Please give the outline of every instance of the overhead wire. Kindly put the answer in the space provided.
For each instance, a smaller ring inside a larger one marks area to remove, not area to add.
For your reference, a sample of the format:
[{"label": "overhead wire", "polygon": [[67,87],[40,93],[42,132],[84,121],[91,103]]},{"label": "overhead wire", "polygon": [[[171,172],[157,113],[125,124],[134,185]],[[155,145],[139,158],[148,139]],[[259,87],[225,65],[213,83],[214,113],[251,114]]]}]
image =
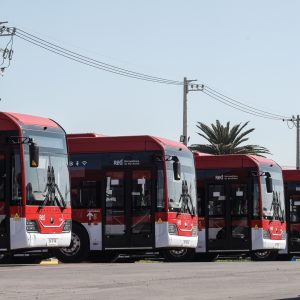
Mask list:
[{"label": "overhead wire", "polygon": [[[172,85],[183,85],[183,82],[149,75],[143,73],[132,71],[128,69],[122,68],[100,61],[70,50],[53,43],[47,41],[23,30],[15,27],[14,35],[23,40],[53,53],[79,63],[98,69],[108,72],[127,77],[151,82]],[[251,106],[227,96],[208,86],[202,85],[203,89],[201,91],[208,96],[230,107],[248,114],[254,115],[254,116],[272,120],[283,120],[285,121],[291,118],[282,115],[276,114]],[[189,83],[188,86],[193,86],[194,84]]]},{"label": "overhead wire", "polygon": [[259,117],[272,120],[282,120],[282,118],[265,115],[254,111],[248,110],[246,110],[246,108],[240,105],[234,104],[226,100],[211,92],[204,89],[202,92],[208,96],[226,105],[235,109],[243,112],[249,114]]},{"label": "overhead wire", "polygon": [[228,99],[228,100],[243,106],[252,110],[254,110],[260,113],[266,114],[274,117],[278,117],[282,119],[285,119],[289,117],[285,116],[268,112],[264,110],[259,109],[249,105],[243,103],[239,101],[225,95],[207,86],[204,86],[204,88],[205,88],[212,92],[217,94],[224,98]]},{"label": "overhead wire", "polygon": [[159,77],[152,76],[142,73],[132,71],[127,69],[121,68],[102,62],[69,50],[58,45],[49,42],[22,30],[17,28],[16,32],[16,36],[26,41],[36,45],[49,51],[54,53],[87,65],[96,67],[105,71],[113,73],[120,75],[138,79],[160,83],[175,85],[180,85],[184,84],[181,81],[171,80]]}]

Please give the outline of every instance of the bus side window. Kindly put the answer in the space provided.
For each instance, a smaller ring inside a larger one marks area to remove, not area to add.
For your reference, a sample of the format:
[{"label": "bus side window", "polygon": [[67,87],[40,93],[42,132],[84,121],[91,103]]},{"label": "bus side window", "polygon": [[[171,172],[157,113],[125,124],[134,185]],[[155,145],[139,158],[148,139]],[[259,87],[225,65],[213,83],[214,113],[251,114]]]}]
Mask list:
[{"label": "bus side window", "polygon": [[20,155],[15,153],[12,157],[12,205],[16,205],[17,204],[21,205],[22,195],[22,187],[21,189],[22,179],[21,168]]},{"label": "bus side window", "polygon": [[81,202],[84,208],[97,208],[97,182],[95,181],[89,181],[85,182],[82,182],[81,191]]},{"label": "bus side window", "polygon": [[157,173],[157,206],[156,204],[157,211],[165,211],[165,201],[164,184],[164,171],[159,169]]},{"label": "bus side window", "polygon": [[253,207],[252,216],[254,219],[258,219],[260,216],[260,212],[259,199],[260,195],[259,190],[259,186],[257,177],[253,177],[254,182],[253,185]]},{"label": "bus side window", "polygon": [[205,214],[205,193],[204,188],[199,188],[198,186],[197,194],[197,198],[198,212],[198,216],[204,216]]},{"label": "bus side window", "polygon": [[100,185],[95,181],[80,181],[76,182],[72,181],[71,191],[72,207],[75,208],[96,208],[100,207],[99,203],[101,202],[98,200],[100,196],[100,191],[98,191]]},{"label": "bus side window", "polygon": [[[5,191],[6,173],[5,169],[6,165],[5,154],[1,153],[0,154],[0,202],[3,202],[3,205],[4,207],[5,197]],[[2,210],[0,206],[1,211],[2,213]],[[0,204],[1,207],[2,205],[2,204]]]}]

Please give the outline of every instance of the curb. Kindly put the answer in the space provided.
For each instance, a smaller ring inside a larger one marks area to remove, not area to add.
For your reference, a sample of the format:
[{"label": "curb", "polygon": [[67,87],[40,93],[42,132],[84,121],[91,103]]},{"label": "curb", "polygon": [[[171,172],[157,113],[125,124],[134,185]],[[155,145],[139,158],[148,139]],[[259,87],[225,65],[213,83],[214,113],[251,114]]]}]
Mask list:
[{"label": "curb", "polygon": [[58,259],[54,258],[50,258],[48,259],[43,260],[39,263],[42,265],[54,265],[61,264],[61,263]]}]

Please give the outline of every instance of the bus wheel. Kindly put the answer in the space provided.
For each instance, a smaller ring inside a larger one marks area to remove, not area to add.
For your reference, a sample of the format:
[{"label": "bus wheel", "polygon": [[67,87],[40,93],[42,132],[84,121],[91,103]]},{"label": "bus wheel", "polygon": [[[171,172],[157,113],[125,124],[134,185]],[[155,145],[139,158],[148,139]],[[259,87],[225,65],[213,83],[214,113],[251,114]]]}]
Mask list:
[{"label": "bus wheel", "polygon": [[252,260],[257,261],[267,261],[276,260],[278,253],[279,252],[268,250],[261,250],[257,251],[252,251],[250,254]]},{"label": "bus wheel", "polygon": [[107,251],[102,251],[100,252],[92,253],[90,256],[91,261],[97,263],[112,263],[116,261],[118,259],[119,255],[119,254],[113,252]]},{"label": "bus wheel", "polygon": [[294,256],[290,254],[279,254],[277,258],[278,261],[290,261],[292,260]]},{"label": "bus wheel", "polygon": [[71,243],[69,247],[61,248],[56,249],[55,254],[58,260],[64,263],[76,263],[84,261],[89,255],[90,250],[89,247],[89,238],[87,233],[84,228],[83,228],[75,223],[72,226],[72,228]]},{"label": "bus wheel", "polygon": [[0,264],[7,264],[11,262],[11,260],[12,256],[9,254],[0,254]]},{"label": "bus wheel", "polygon": [[191,261],[193,258],[195,254],[195,249],[187,248],[176,248],[172,249],[169,249],[163,250],[163,255],[166,261],[171,262],[184,262]]},{"label": "bus wheel", "polygon": [[200,262],[212,262],[217,260],[218,256],[218,254],[214,253],[196,253],[195,255],[195,259],[193,260]]}]

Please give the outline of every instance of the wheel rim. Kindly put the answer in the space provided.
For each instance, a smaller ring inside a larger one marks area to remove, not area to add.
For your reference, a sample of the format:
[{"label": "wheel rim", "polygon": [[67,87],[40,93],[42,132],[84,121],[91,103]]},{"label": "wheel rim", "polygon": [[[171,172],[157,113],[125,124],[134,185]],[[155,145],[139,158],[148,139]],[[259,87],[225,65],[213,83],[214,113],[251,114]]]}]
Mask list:
[{"label": "wheel rim", "polygon": [[255,252],[255,256],[260,259],[262,259],[267,257],[272,253],[268,250],[264,250],[266,251],[257,251]]},{"label": "wheel rim", "polygon": [[169,250],[169,252],[172,256],[177,258],[184,257],[187,253],[188,250],[185,248],[178,248],[180,249],[175,249]]},{"label": "wheel rim", "polygon": [[71,243],[69,247],[61,248],[60,247],[60,251],[65,255],[68,256],[72,256],[76,255],[79,251],[81,247],[81,244],[79,236],[73,232],[72,231],[71,239]]}]

